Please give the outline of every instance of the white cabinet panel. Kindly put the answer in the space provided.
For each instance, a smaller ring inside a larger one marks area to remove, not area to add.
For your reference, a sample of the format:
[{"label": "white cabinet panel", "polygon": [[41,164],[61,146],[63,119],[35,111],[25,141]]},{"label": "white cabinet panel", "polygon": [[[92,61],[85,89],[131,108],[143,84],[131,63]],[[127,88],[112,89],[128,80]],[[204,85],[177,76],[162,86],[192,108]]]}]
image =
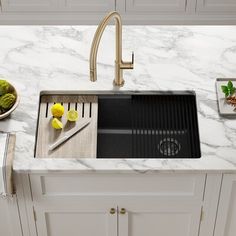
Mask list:
[{"label": "white cabinet panel", "polygon": [[[77,236],[79,235],[84,236],[94,236],[92,235],[101,236],[116,236],[117,229],[117,219],[116,215],[111,215],[109,212],[96,209],[96,205],[92,202],[86,202],[87,209],[82,211],[79,210],[61,211],[59,205],[57,210],[41,209],[36,210],[36,215],[37,219],[36,221],[38,236],[66,236],[64,235]],[[89,206],[93,206],[92,210],[89,209]]]},{"label": "white cabinet panel", "polygon": [[0,197],[0,235],[7,236],[22,236],[21,226],[20,224],[20,220],[17,203],[17,199],[15,195],[14,194],[13,198],[7,197],[6,199]]},{"label": "white cabinet panel", "polygon": [[115,0],[60,0],[64,6],[64,10],[82,12],[105,12],[115,10]]},{"label": "white cabinet panel", "polygon": [[197,12],[209,13],[214,14],[224,14],[226,13],[231,14],[236,13],[236,1],[234,0],[197,0]]},{"label": "white cabinet panel", "polygon": [[207,174],[206,182],[205,187],[204,193],[203,206],[202,211],[203,209],[202,216],[202,220],[200,226],[199,236],[213,236],[214,234],[215,224],[217,212],[219,198],[221,186],[222,178],[222,174]]},{"label": "white cabinet panel", "polygon": [[16,12],[20,11],[25,12],[29,12],[52,11],[56,10],[58,5],[58,1],[56,0],[1,0],[2,6],[2,11],[5,12]]},{"label": "white cabinet panel", "polygon": [[215,235],[213,236],[235,236],[236,234],[236,175],[232,175],[228,174],[229,175],[224,175],[222,185],[220,199],[217,217],[216,225],[215,230]]},{"label": "white cabinet panel", "polygon": [[[171,236],[197,236],[200,222],[201,208],[201,202],[187,202],[183,204],[179,203],[178,201],[174,202],[168,202],[168,201],[160,203],[154,199],[145,199],[149,201],[148,202],[144,200],[142,201],[134,197],[131,201],[126,201],[128,202],[123,201],[121,206],[126,208],[127,212],[126,214],[119,214],[119,224],[118,231],[121,232],[120,236],[141,236],[145,235],[152,236],[160,235]],[[134,202],[131,204],[132,200]]]},{"label": "white cabinet panel", "polygon": [[9,225],[8,207],[8,204],[6,199],[1,199],[0,197],[0,234],[3,235],[9,235],[13,236],[12,232],[11,231],[11,227]]},{"label": "white cabinet panel", "polygon": [[2,4],[2,11],[5,12],[64,12],[69,11],[85,13],[88,12],[98,12],[96,13],[110,11],[115,9],[115,0],[1,0]]},{"label": "white cabinet panel", "polygon": [[82,196],[86,195],[91,196],[99,194],[108,195],[128,195],[126,194],[135,195],[145,195],[149,194],[155,196],[160,199],[174,199],[191,200],[202,199],[202,187],[205,177],[204,175],[200,174],[193,175],[179,174],[173,174],[169,175],[163,174],[147,174],[143,175],[133,174],[87,174],[67,175],[53,174],[55,175],[31,176],[32,189],[35,199],[41,200],[51,196]]},{"label": "white cabinet panel", "polygon": [[185,12],[187,0],[126,0],[126,11],[129,12],[136,12],[141,13],[150,12],[164,12],[168,11],[175,12]]},{"label": "white cabinet panel", "polygon": [[64,235],[76,236],[80,235],[85,236],[117,236],[117,218],[116,211],[114,215],[110,213],[110,209],[114,207],[116,210],[116,206],[111,198],[102,198],[98,196],[90,198],[88,197],[66,197],[62,196],[60,197],[56,197],[48,198],[47,201],[35,201],[34,204],[35,217],[38,236],[66,236]]}]

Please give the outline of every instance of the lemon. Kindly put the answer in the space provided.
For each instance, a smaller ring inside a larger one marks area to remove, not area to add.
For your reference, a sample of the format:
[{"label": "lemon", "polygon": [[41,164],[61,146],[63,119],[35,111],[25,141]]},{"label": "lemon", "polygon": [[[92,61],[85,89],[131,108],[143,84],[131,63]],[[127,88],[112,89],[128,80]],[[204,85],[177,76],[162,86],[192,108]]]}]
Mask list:
[{"label": "lemon", "polygon": [[58,118],[63,116],[64,112],[64,107],[59,103],[54,104],[51,108],[51,112],[53,116],[53,117],[57,117]]},{"label": "lemon", "polygon": [[54,118],[51,123],[52,127],[55,129],[62,129],[63,127],[63,125],[61,121],[56,118]]},{"label": "lemon", "polygon": [[78,119],[78,112],[75,110],[72,109],[68,111],[67,114],[67,120],[70,121],[77,121]]}]

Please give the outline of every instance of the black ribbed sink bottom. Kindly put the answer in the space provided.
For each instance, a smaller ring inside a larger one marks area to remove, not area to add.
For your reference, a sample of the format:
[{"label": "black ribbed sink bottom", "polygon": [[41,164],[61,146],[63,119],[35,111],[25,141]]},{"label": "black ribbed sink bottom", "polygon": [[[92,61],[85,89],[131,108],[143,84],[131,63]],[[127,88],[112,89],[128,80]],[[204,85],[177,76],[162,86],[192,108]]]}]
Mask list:
[{"label": "black ribbed sink bottom", "polygon": [[198,158],[201,156],[200,147],[195,93],[191,91],[186,91],[182,92],[149,92],[118,94],[98,95],[98,128],[97,151],[97,158]]}]

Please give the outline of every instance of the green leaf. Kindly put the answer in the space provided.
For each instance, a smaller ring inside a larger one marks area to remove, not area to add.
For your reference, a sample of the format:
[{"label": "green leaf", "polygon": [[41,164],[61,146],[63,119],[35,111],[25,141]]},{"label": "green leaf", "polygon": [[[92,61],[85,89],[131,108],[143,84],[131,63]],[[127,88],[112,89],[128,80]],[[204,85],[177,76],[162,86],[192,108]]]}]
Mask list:
[{"label": "green leaf", "polygon": [[231,90],[233,88],[233,84],[232,81],[229,80],[227,85],[229,90]]},{"label": "green leaf", "polygon": [[230,88],[230,95],[233,95],[235,93],[236,89],[234,86],[231,90]]},{"label": "green leaf", "polygon": [[229,94],[229,90],[227,86],[223,85],[221,87],[222,91],[225,95],[226,96],[230,95]]}]

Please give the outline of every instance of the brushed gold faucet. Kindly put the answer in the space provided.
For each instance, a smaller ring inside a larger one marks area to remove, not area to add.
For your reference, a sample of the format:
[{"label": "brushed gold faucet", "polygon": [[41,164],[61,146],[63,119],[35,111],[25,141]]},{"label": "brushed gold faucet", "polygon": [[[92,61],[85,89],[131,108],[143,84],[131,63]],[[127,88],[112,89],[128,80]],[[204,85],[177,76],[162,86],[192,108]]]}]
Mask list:
[{"label": "brushed gold faucet", "polygon": [[94,82],[95,81],[97,80],[97,70],[96,66],[97,62],[97,57],[98,47],[103,33],[110,20],[114,18],[115,19],[116,33],[116,48],[115,70],[115,74],[114,85],[119,86],[123,86],[124,82],[123,75],[123,70],[126,69],[133,69],[134,61],[134,55],[132,52],[132,61],[130,62],[124,62],[122,59],[122,26],[121,17],[119,13],[115,11],[113,11],[108,14],[101,22],[96,31],[92,44],[90,54],[90,80]]}]

